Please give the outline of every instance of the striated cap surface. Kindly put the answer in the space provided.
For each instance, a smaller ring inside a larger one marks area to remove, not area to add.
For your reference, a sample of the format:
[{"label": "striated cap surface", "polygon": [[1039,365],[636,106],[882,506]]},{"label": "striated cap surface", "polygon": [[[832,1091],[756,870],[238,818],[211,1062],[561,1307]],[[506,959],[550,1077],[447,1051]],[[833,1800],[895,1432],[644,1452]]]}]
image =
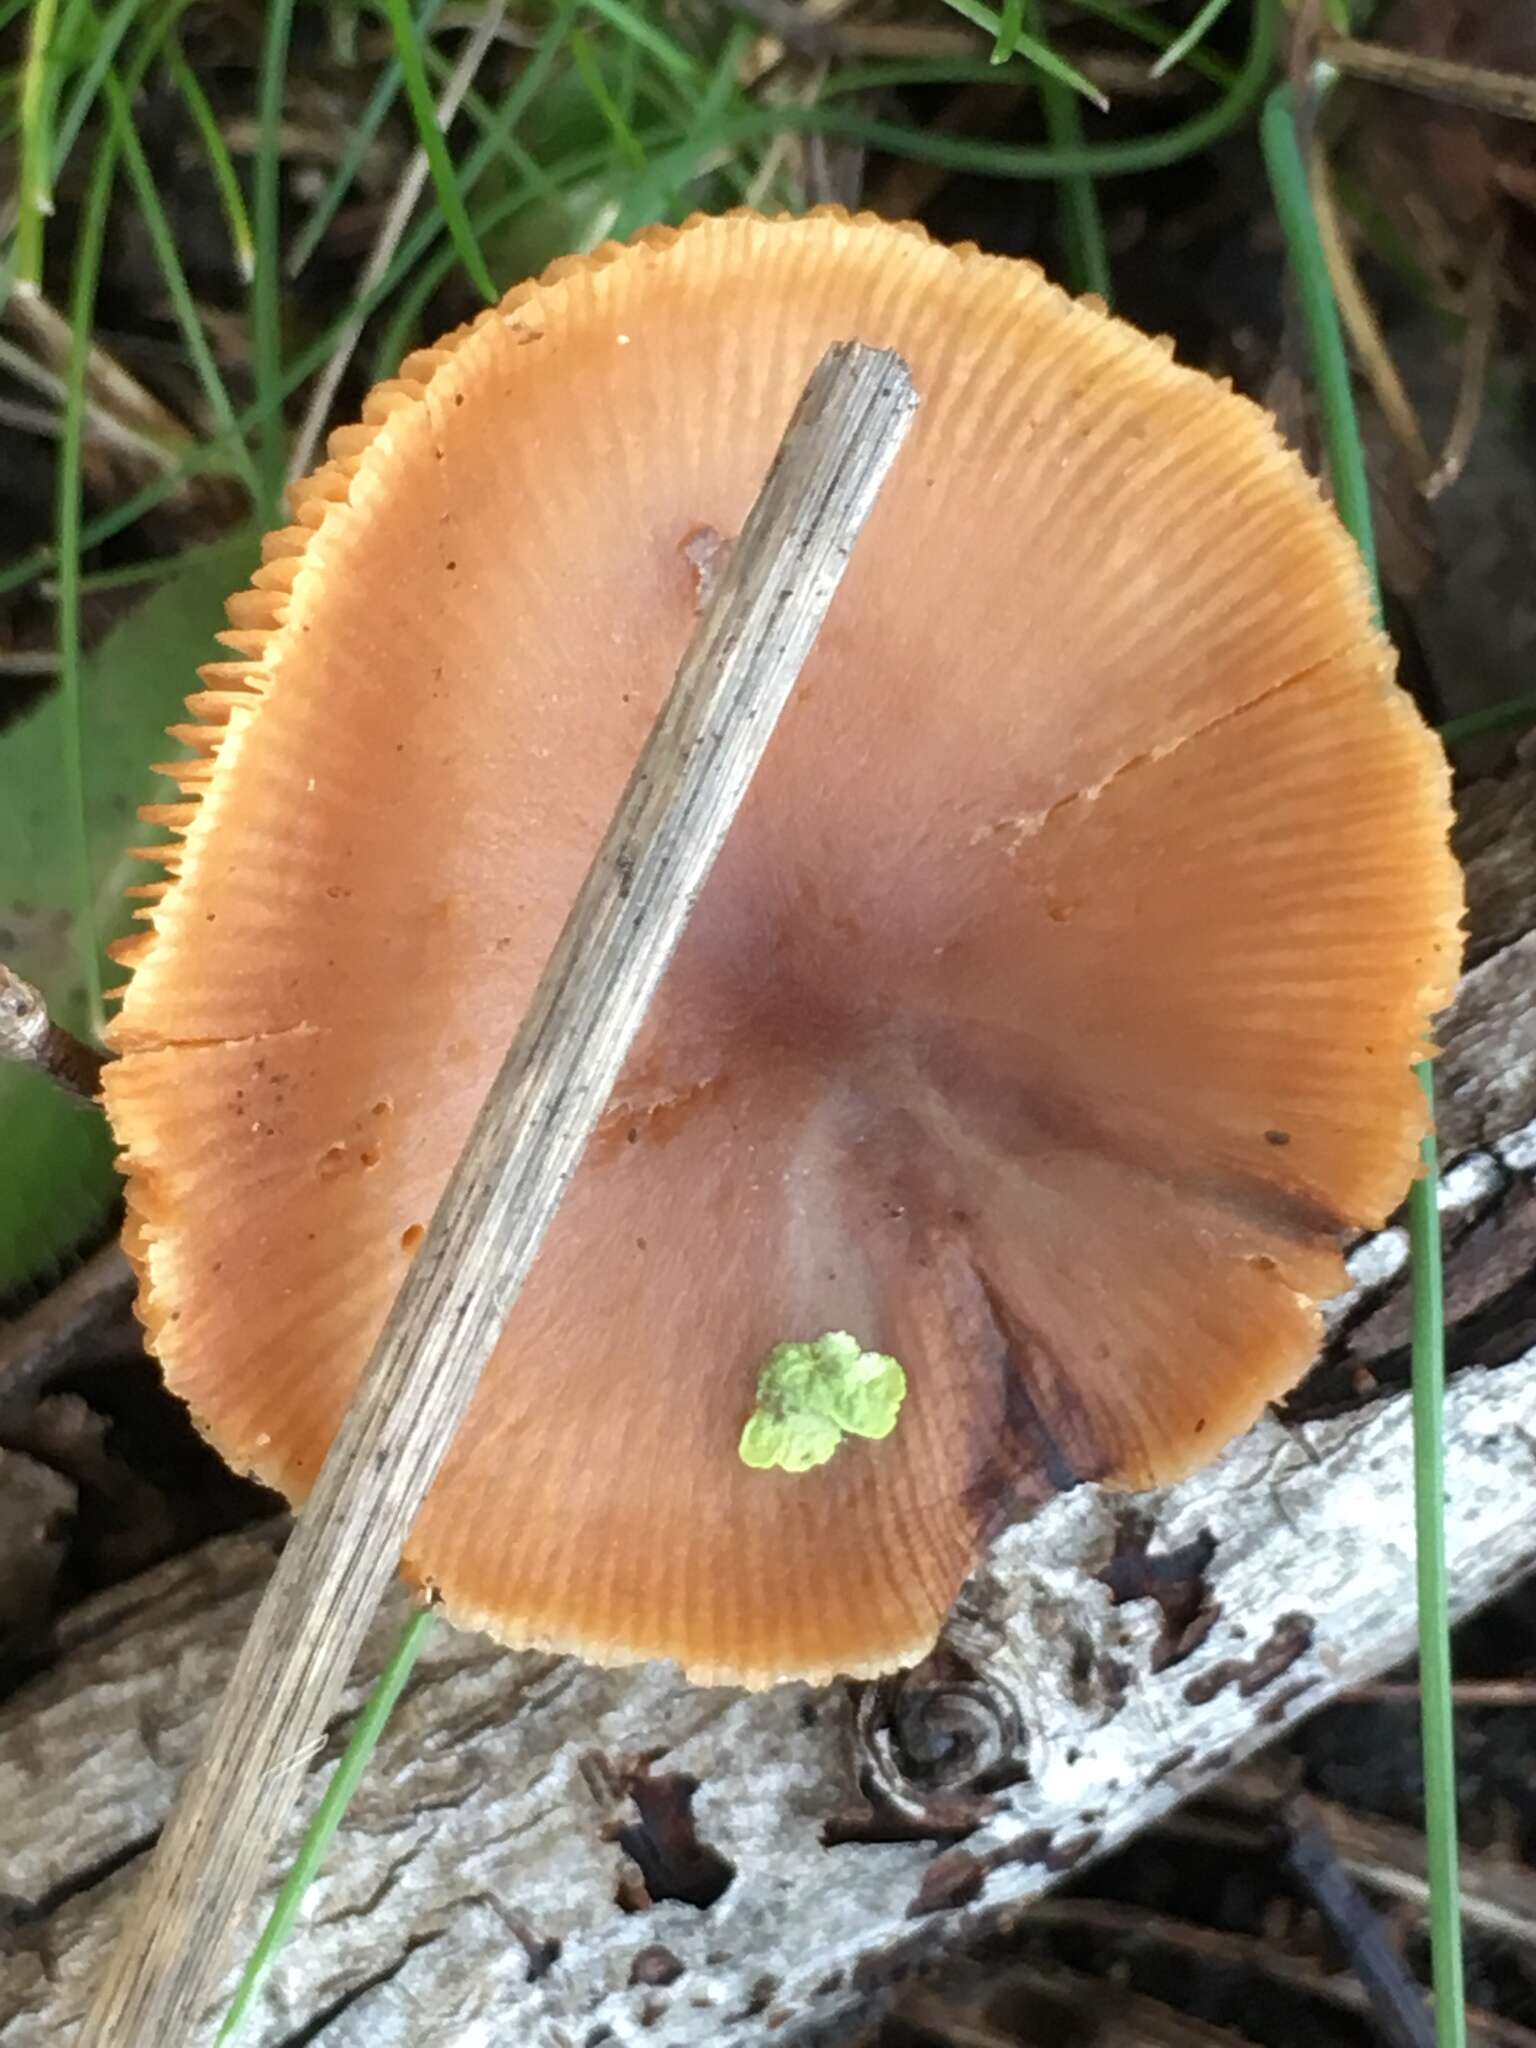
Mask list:
[{"label": "striated cap surface", "polygon": [[[713,1679],[874,1671],[920,1657],[989,1535],[1073,1481],[1161,1482],[1209,1458],[1305,1368],[1346,1229],[1378,1224],[1406,1190],[1425,1118],[1411,1068],[1459,959],[1445,761],[1394,678],[1354,550],[1262,413],[1022,264],[934,246],[919,231],[829,212],[793,222],[730,215],[567,262],[403,368],[301,487],[193,708],[182,801],[147,813],[176,834],[116,1026],[107,1101],[123,1150],[142,1313],[171,1385],[228,1459],[302,1499],[677,666],[711,565],[739,529],[805,379],[829,342],[853,337],[903,352],[924,404],[597,1136],[412,1537],[406,1567],[463,1623],[602,1660],[661,1654]],[[897,1428],[800,1474],[750,1470],[736,1454],[762,1364],[776,1345],[842,1331],[902,1363],[908,1390]]]}]

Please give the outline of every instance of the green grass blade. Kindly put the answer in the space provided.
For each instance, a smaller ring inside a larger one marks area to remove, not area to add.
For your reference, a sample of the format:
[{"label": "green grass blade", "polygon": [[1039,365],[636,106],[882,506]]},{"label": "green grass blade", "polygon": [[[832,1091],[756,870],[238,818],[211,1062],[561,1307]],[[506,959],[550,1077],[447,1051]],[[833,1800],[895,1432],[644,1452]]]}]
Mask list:
[{"label": "green grass blade", "polygon": [[[1121,144],[1089,145],[1079,152],[1048,149],[983,151],[979,166],[965,149],[954,167],[991,169],[1010,177],[1053,177],[1075,170],[1111,177],[1180,158],[1239,124],[1265,84],[1275,48],[1271,9],[1255,8],[1251,46],[1230,90],[1210,109],[1161,135]],[[164,501],[194,475],[226,473],[229,461],[215,448],[190,455],[114,507],[97,515],[83,530],[82,544],[93,547],[124,531]],[[338,323],[334,323],[281,370],[240,418],[242,433],[269,427],[282,403],[324,364],[333,349]],[[757,109],[722,123],[718,145],[732,148],[769,140],[781,127],[823,128],[840,133],[848,125],[838,108]],[[563,25],[574,11],[567,0],[498,112],[503,129],[510,133],[564,51]],[[443,228],[435,211],[414,226],[387,272],[342,317],[371,316],[421,263]],[[694,160],[695,145],[680,136],[642,137],[651,156],[652,175],[680,175]],[[56,548],[40,545],[0,568],[0,595],[22,586],[56,566]],[[568,157],[550,177],[562,189],[594,176],[612,156],[605,150]],[[476,215],[477,232],[487,235],[530,200],[527,186],[501,197]],[[472,150],[459,175],[469,190],[498,151],[496,139],[488,135]],[[888,80],[867,68],[838,74],[832,85],[853,92]],[[872,124],[900,150],[914,139],[910,131],[884,123]],[[945,158],[949,153],[921,146],[930,138],[918,137],[914,153]],[[258,283],[262,272],[262,228],[257,210]],[[897,81],[928,73],[893,66]],[[384,367],[394,368],[400,351],[393,348]],[[971,68],[981,78],[997,77],[983,66]],[[430,293],[423,274],[422,304]]]},{"label": "green grass blade", "polygon": [[[475,225],[478,237],[491,234],[534,197],[557,192],[600,169],[608,154],[566,156],[558,176],[537,167],[516,139],[519,124],[546,87],[556,63],[565,55],[567,31],[577,12],[580,0],[560,0],[543,38],[496,112],[492,123],[460,168],[461,187],[469,194],[495,157],[505,154],[518,172],[520,183],[489,208],[477,211]],[[451,259],[422,262],[442,226],[439,217],[431,214],[408,235],[373,304],[380,303],[419,262],[422,266],[411,286],[395,304],[374,355],[375,378],[395,374],[422,311],[451,268]]]},{"label": "green grass blade", "polygon": [[[698,207],[706,211],[714,210],[708,193],[689,198],[689,187],[702,177],[718,178],[738,199],[746,200],[752,192],[756,167],[751,152],[734,149],[720,138],[732,118],[731,101],[749,109],[752,103],[739,84],[740,65],[754,38],[754,30],[738,23],[726,38],[702,93],[690,104],[684,95],[657,92],[655,73],[645,80],[646,96],[665,119],[670,114],[681,129],[680,139],[660,166],[653,161],[646,174],[615,190],[617,205],[610,232],[617,239],[625,239],[639,227],[660,220],[675,220]],[[766,195],[759,195],[754,203],[764,205]]]},{"label": "green grass blade", "polygon": [[[1255,10],[1253,44],[1229,94],[1191,122],[1139,142],[1091,146],[1078,153],[1041,150],[1004,151],[1002,164],[982,163],[1013,177],[1049,177],[1080,168],[1096,175],[1114,175],[1178,157],[1239,123],[1264,83],[1275,45],[1268,8]],[[280,405],[328,360],[339,326],[358,313],[371,316],[419,266],[442,231],[442,218],[434,211],[415,225],[384,275],[291,362],[261,378],[258,398],[239,418],[243,434],[275,426],[281,453]],[[229,461],[216,448],[197,451],[88,523],[81,543],[94,547],[131,527],[195,475],[227,472]],[[843,119],[838,109],[758,109],[722,122],[717,143],[732,148],[770,140],[781,126],[824,127],[838,133]],[[572,0],[564,1],[549,30],[497,112],[503,131],[510,133],[564,52],[564,26],[574,11]],[[695,161],[696,145],[675,134],[641,135],[651,157],[651,175],[681,176]],[[40,545],[0,568],[0,595],[22,586],[56,566],[56,548]],[[550,177],[558,187],[574,186],[600,172],[612,153],[608,149],[569,156]],[[487,235],[530,200],[526,184],[476,213],[476,232]],[[468,191],[497,153],[497,140],[487,135],[471,151],[459,175]],[[256,219],[258,287],[263,271],[261,207]],[[910,139],[907,130],[879,123],[899,148]],[[843,74],[848,90],[862,89],[866,78]],[[422,304],[431,292],[425,271],[419,280]],[[394,369],[400,350],[392,345],[384,369]],[[981,66],[977,76],[996,78]]]},{"label": "green grass blade", "polygon": [[251,1956],[216,2039],[219,2048],[232,2040],[247,2016],[269,1966],[293,1928],[306,1889],[318,1871],[434,1624],[430,1607],[414,1613],[364,1707]]},{"label": "green grass blade", "polygon": [[45,218],[52,212],[51,124],[58,85],[58,0],[36,0],[30,23],[21,85],[20,104],[21,142],[12,282],[23,289],[36,290],[41,288]]},{"label": "green grass blade", "polygon": [[1410,1196],[1409,1219],[1413,1298],[1412,1379],[1419,1660],[1432,1972],[1437,2048],[1466,2048],[1467,2033],[1461,1924],[1453,1680],[1446,1555],[1443,1413],[1445,1389],[1443,1274],[1432,1066],[1425,1061],[1419,1073],[1430,1114],[1430,1128],[1421,1145],[1422,1173]]},{"label": "green grass blade", "polygon": [[214,179],[241,279],[248,285],[255,274],[254,239],[244,197],[234,166],[212,107],[176,38],[172,38],[167,49],[167,65],[199,132]]},{"label": "green grass blade", "polygon": [[[1445,1366],[1437,1149],[1433,1131],[1433,1071],[1427,1061],[1417,1070],[1430,1110],[1430,1132],[1421,1145],[1421,1172],[1408,1197],[1413,1303],[1412,1359],[1418,1614],[1426,1841],[1436,2038],[1440,2048],[1466,2048],[1464,1968],[1462,1957],[1453,1708],[1444,1523],[1443,1405]],[[1380,605],[1370,501],[1343,340],[1318,231],[1289,88],[1277,87],[1268,98],[1260,126],[1269,177],[1292,265],[1313,360],[1337,505],[1369,568]]]},{"label": "green grass blade", "polygon": [[[230,555],[230,542],[226,537],[172,553],[83,574],[78,581],[81,593],[90,595],[131,588],[191,572],[215,561],[228,562]],[[57,595],[57,584],[43,584],[43,595]],[[243,574],[244,564],[232,574]]]},{"label": "green grass blade", "polygon": [[[1119,0],[1074,0],[1074,7],[1104,20],[1129,36],[1163,51],[1176,39],[1174,31],[1138,8],[1119,4]],[[1182,61],[1187,68],[1205,77],[1224,90],[1230,89],[1237,77],[1231,67],[1222,60],[1212,56],[1203,48],[1196,47],[1187,51]]]},{"label": "green grass blade", "polygon": [[281,163],[280,131],[294,0],[269,0],[258,84],[258,142],[254,179],[254,266],[251,290],[251,326],[256,387],[263,414],[259,462],[261,493],[258,511],[264,523],[273,523],[279,510],[286,462],[285,434],[280,392],[282,388]]},{"label": "green grass blade", "polygon": [[704,85],[704,70],[689,53],[645,16],[627,4],[627,0],[589,0],[593,11],[641,48],[680,83],[696,92]]},{"label": "green grass blade", "polygon": [[[1023,58],[1041,72],[1086,98],[1102,111],[1108,108],[1108,100],[1090,81],[1059,57],[1042,41],[1019,28],[1012,35],[1011,52]],[[991,34],[993,38],[992,62],[999,65],[1006,60],[997,54],[1010,34],[1010,23],[983,0],[945,0],[945,4],[967,21]]]},{"label": "green grass blade", "polygon": [[129,97],[120,80],[110,71],[103,82],[112,130],[132,184],[185,347],[222,440],[244,472],[254,494],[259,488],[255,465],[242,440],[229,395],[207,339],[176,248],[175,240],[134,124]]},{"label": "green grass blade", "polygon": [[[784,126],[869,135],[902,153],[1009,178],[1052,178],[1077,169],[1103,178],[1177,162],[1240,124],[1268,81],[1276,41],[1272,8],[1256,6],[1244,64],[1220,99],[1184,124],[1128,143],[1100,143],[1072,152],[972,145],[847,116],[837,104],[758,109],[720,125],[719,146],[736,148],[768,141]],[[258,380],[257,402],[242,414],[242,433],[265,429],[276,437],[281,476],[283,446],[282,405],[331,356],[337,323],[284,367],[280,363]],[[196,452],[85,525],[81,544],[93,548],[133,525],[195,475],[222,473],[228,465]],[[561,8],[499,111],[505,128],[512,129],[563,53],[565,25],[573,13],[573,0],[561,0]],[[432,213],[416,225],[383,275],[343,316],[377,311],[418,265],[442,229],[440,215]],[[950,76],[996,77],[983,66],[868,66],[835,73],[826,90],[835,103],[837,94]],[[54,547],[35,547],[0,568],[0,594],[20,588],[58,563]],[[695,158],[692,142],[669,160],[658,153],[683,138],[658,135],[649,144],[652,174],[682,174]],[[477,232],[488,233],[529,200],[524,189],[477,213]],[[599,172],[608,152],[560,162],[557,184],[574,184]],[[460,171],[464,189],[470,190],[496,152],[494,138],[482,137]],[[262,205],[258,189],[255,298],[262,284]],[[276,19],[292,0],[273,0],[267,37],[286,32]],[[281,108],[281,69],[272,122]],[[1102,12],[1111,0],[1082,0]]]},{"label": "green grass blade", "polygon": [[[852,66],[830,77],[817,104],[759,109],[722,127],[720,144],[738,147],[787,128],[843,135],[891,153],[941,165],[952,170],[1017,179],[1059,178],[1080,173],[1098,178],[1125,176],[1167,167],[1201,151],[1242,124],[1269,84],[1276,47],[1276,12],[1271,4],[1254,6],[1249,46],[1240,69],[1217,102],[1183,122],[1151,136],[1066,148],[1009,145],[950,135],[866,116],[843,106],[844,99],[856,94],[958,76],[969,67],[890,65]],[[997,77],[982,70],[969,75]]]},{"label": "green grass blade", "polygon": [[[493,107],[471,88],[462,95],[461,110],[483,136],[492,140],[494,152],[503,157],[534,194],[548,201],[557,201],[561,196],[559,184],[534,155],[520,144],[514,135],[506,132],[502,110]],[[434,84],[440,91],[447,86],[454,66],[450,59],[430,46],[425,46],[424,56]]]},{"label": "green grass blade", "polygon": [[[640,45],[631,38],[626,37],[621,42],[619,56],[619,75],[615,97],[627,125],[633,128],[635,124],[642,70],[648,68],[644,64],[645,54]],[[680,89],[664,72],[670,90],[676,94]],[[687,88],[681,88],[685,100]]]},{"label": "green grass blade", "polygon": [[[603,146],[562,158],[558,175],[542,172],[536,181],[524,180],[474,215],[477,232],[486,236],[508,221],[538,196],[551,176],[557,189],[580,185],[613,165],[612,147],[605,141]],[[451,247],[423,264],[408,290],[402,293],[380,341],[375,360],[376,376],[393,374],[422,310],[453,267],[457,256]],[[418,228],[418,240],[402,251],[402,268],[412,267],[435,234],[437,225],[431,218]],[[657,146],[677,140],[675,128],[655,133]],[[4,575],[0,573],[0,594],[5,587]]]},{"label": "green grass blade", "polygon": [[[1018,49],[1024,29],[1024,0],[1004,0],[1000,21],[1000,28],[989,59],[994,66],[1006,63]],[[1038,22],[1035,33],[1039,34]]]},{"label": "green grass blade", "polygon": [[[143,12],[143,0],[118,0],[97,27],[95,46],[68,96],[54,138],[52,173],[56,181],[102,88],[103,80],[115,61],[117,53],[128,32]],[[179,14],[191,0],[179,0],[173,12]]]},{"label": "green grass blade", "polygon": [[423,59],[417,28],[405,0],[380,0],[391,27],[409,101],[437,195],[442,214],[466,272],[487,303],[494,303],[499,297],[468,216],[464,194],[438,122]]},{"label": "green grass blade", "polygon": [[1445,722],[1440,728],[1442,742],[1451,745],[1479,735],[1536,720],[1536,691],[1513,696],[1494,705],[1457,716]]},{"label": "green grass blade", "polygon": [[[365,156],[403,87],[403,72],[397,56],[385,67],[348,139],[333,173],[312,206],[294,240],[287,261],[288,276],[297,277],[312,259],[343,200],[352,187]],[[424,0],[416,16],[417,34],[422,47],[445,0]]]},{"label": "green grass blade", "polygon": [[108,212],[117,164],[116,139],[110,131],[99,142],[78,230],[70,303],[71,337],[63,412],[56,501],[56,526],[59,585],[56,609],[61,694],[66,723],[64,787],[72,837],[74,917],[89,1031],[98,1038],[104,1023],[102,964],[87,826],[83,753],[84,715],[81,697],[81,472],[88,374],[95,305]]},{"label": "green grass blade", "polygon": [[[1093,177],[1083,171],[1065,173],[1059,181],[1059,204],[1067,280],[1073,291],[1097,293],[1108,305],[1113,288],[1103,228]],[[1085,142],[1079,98],[1052,77],[1042,76],[1039,89],[1047,136],[1054,147],[1069,153],[1080,152]],[[1038,40],[1044,43],[1047,37],[1042,8],[1034,5],[1031,26]]]},{"label": "green grass blade", "polygon": [[1206,0],[1204,4],[1188,26],[1165,50],[1151,68],[1151,77],[1159,79],[1185,60],[1193,50],[1197,48],[1230,4],[1230,0]]},{"label": "green grass blade", "polygon": [[1350,371],[1288,95],[1271,95],[1261,119],[1261,136],[1274,199],[1288,251],[1309,346],[1337,511],[1364,558],[1373,588],[1378,584],[1378,565],[1365,460],[1357,424]]},{"label": "green grass blade", "polygon": [[617,153],[634,172],[643,174],[647,166],[647,158],[621,108],[609,90],[598,59],[587,36],[581,30],[572,28],[568,39],[570,54],[576,69],[597,111],[611,135]]}]

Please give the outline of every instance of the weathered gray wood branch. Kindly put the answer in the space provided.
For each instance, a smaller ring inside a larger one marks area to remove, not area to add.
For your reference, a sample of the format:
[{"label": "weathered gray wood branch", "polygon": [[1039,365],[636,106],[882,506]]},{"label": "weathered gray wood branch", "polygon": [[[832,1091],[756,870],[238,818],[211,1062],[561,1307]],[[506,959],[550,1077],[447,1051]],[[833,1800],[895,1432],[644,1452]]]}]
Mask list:
[{"label": "weathered gray wood branch", "polygon": [[[1184,1553],[1190,1622],[1172,1627],[1152,1599],[1135,1597],[1140,1539],[1127,1542],[1123,1503],[1085,1488],[1002,1540],[956,1615],[943,1656],[904,1684],[863,1693],[789,1686],[761,1695],[686,1688],[666,1666],[611,1674],[442,1632],[427,1653],[248,2036],[263,2048],[302,2038],[330,2048],[580,2048],[593,2039],[707,2048],[730,2042],[805,2041],[983,1918],[1021,1904],[1239,1760],[1315,1705],[1408,1652],[1413,1633],[1409,1418],[1400,1396],[1352,1417],[1290,1429],[1268,1422],[1198,1481],[1145,1503],[1153,1554]],[[0,1977],[0,2036],[10,2048],[53,2048],[70,2040],[152,1840],[270,1571],[275,1533],[226,1540],[88,1605],[67,1623],[60,1666],[0,1713],[6,1892],[23,1901]],[[1536,1552],[1536,1354],[1499,1372],[1462,1374],[1452,1392],[1448,1449],[1458,1609],[1495,1593]],[[349,1715],[392,1645],[405,1603],[381,1615],[318,1768],[334,1763]],[[688,1826],[678,1776],[699,1780]]]},{"label": "weathered gray wood branch", "polygon": [[856,540],[909,429],[918,401],[905,365],[895,353],[844,342],[829,349],[807,384],[769,473],[711,596],[502,1066],[474,1123],[250,1630],[202,1751],[188,1774],[84,2025],[91,2048],[158,2048],[192,2038],[328,1717],[474,1392],[837,590]]},{"label": "weathered gray wood branch", "polygon": [[[1264,1425],[1193,1482],[1133,1503],[1084,1488],[1004,1537],[972,1581],[936,1657],[900,1684],[871,1689],[690,1690],[665,1666],[609,1674],[443,1632],[426,1656],[248,2036],[254,2048],[306,2039],[327,2048],[582,2048],[603,2041],[663,2048],[816,2041],[898,1975],[992,1916],[1012,1911],[1333,1696],[1407,1653],[1414,1629],[1407,1404],[1391,1396],[1351,1415]],[[63,1624],[57,1666],[0,1710],[0,1799],[14,1931],[0,1971],[0,2039],[10,2048],[68,2043],[132,1893],[132,1880],[233,1660],[278,1540],[268,1532],[224,1541],[85,1606]],[[1490,1595],[1536,1560],[1536,969],[1536,771],[1471,791],[1463,831],[1475,911],[1472,968],[1445,1031],[1441,1088],[1453,1165],[1446,1187],[1453,1356],[1480,1361],[1453,1383],[1448,1419],[1451,1562],[1459,1612]],[[1357,1249],[1355,1293],[1336,1310],[1321,1394],[1402,1367],[1406,1250],[1392,1229]],[[314,1770],[328,1770],[404,1612],[397,1599],[380,1618]],[[1145,1553],[1183,1565],[1152,1598]]]}]

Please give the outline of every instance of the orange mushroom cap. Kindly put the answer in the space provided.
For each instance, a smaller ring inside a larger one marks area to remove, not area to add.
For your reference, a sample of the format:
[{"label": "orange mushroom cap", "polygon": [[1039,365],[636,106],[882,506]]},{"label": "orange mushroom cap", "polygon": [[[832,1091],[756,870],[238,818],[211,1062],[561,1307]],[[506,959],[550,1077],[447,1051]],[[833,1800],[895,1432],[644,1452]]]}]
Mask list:
[{"label": "orange mushroom cap", "polygon": [[[302,1499],[683,653],[714,539],[738,532],[804,380],[828,343],[851,336],[903,352],[924,404],[621,1082],[411,1539],[406,1568],[467,1625],[600,1659],[669,1655],[703,1678],[873,1672],[920,1657],[990,1535],[1072,1482],[1161,1483],[1209,1458],[1307,1365],[1346,1229],[1379,1224],[1409,1183],[1425,1118],[1411,1066],[1454,979],[1461,905],[1442,752],[1396,685],[1355,550],[1263,413],[1024,264],[932,245],[920,231],[829,210],[795,222],[729,215],[561,263],[380,386],[294,500],[192,708],[213,768],[155,816],[181,835],[116,1025],[107,1098],[124,1153],[142,1313],[170,1383],[229,1459]],[[800,1474],[748,1470],[737,1450],[763,1361],[779,1342],[843,1330],[903,1363],[909,1390],[897,1430]]]}]

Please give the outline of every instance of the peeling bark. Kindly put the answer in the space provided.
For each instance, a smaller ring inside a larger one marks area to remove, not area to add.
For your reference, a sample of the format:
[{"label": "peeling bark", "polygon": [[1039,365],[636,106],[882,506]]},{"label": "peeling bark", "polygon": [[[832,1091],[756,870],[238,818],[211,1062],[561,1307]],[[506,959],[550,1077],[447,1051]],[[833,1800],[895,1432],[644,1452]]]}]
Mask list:
[{"label": "peeling bark", "polygon": [[[602,1673],[569,1660],[509,1653],[443,1628],[429,1647],[246,2038],[257,2048],[315,2041],[325,2048],[522,2047],[818,2041],[924,1960],[1023,1905],[1321,1705],[1409,1652],[1414,1628],[1409,1413],[1401,1393],[1339,1415],[1326,1409],[1400,1373],[1406,1336],[1406,1245],[1394,1227],[1354,1250],[1354,1291],[1332,1309],[1326,1361],[1292,1423],[1269,1418],[1204,1475],[1134,1501],[1085,1486],[1003,1536],[968,1586],[937,1650],[922,1668],[876,1687],[691,1690],[665,1665]],[[6,1813],[0,2035],[8,2048],[67,2042],[255,1604],[281,1533],[271,1528],[216,1543],[84,1605],[61,1624],[55,1665],[0,1710],[0,1810]],[[1458,1612],[1493,1595],[1536,1560],[1536,1006],[1532,1002],[1536,865],[1527,848],[1536,770],[1470,791],[1464,811],[1476,934],[1470,973],[1445,1029],[1441,1077],[1453,1352],[1465,1361],[1446,1415],[1451,1567]],[[380,1618],[325,1752],[292,1767],[326,1772],[402,1621],[398,1597]]]}]

